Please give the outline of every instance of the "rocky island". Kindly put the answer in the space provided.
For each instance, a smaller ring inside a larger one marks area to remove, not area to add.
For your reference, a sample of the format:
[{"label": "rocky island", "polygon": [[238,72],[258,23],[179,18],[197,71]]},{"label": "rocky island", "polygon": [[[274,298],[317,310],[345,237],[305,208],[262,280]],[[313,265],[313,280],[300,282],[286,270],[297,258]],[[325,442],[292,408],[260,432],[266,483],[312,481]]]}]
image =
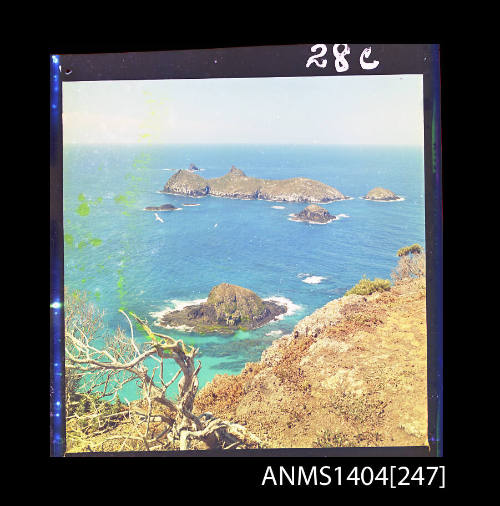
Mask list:
[{"label": "rocky island", "polygon": [[150,206],[145,208],[144,210],[149,211],[172,211],[180,209],[170,204],[164,204],[160,206]]},{"label": "rocky island", "polygon": [[335,220],[336,216],[331,214],[324,208],[315,204],[313,204],[308,206],[299,213],[293,214],[291,220],[294,221],[301,221],[309,223],[318,224],[325,224]]},{"label": "rocky island", "polygon": [[181,310],[172,311],[162,315],[156,324],[168,328],[190,328],[197,333],[214,333],[231,334],[240,329],[249,330],[260,327],[271,321],[277,316],[286,312],[287,308],[270,301],[265,301],[249,289],[227,283],[223,283],[214,287],[210,292],[206,302],[201,304],[188,306]]},{"label": "rocky island", "polygon": [[401,197],[400,197],[390,190],[379,187],[376,187],[371,190],[362,198],[366,200],[385,201],[390,201],[401,200]]},{"label": "rocky island", "polygon": [[331,202],[337,200],[344,200],[349,198],[336,189],[321,182],[302,177],[279,180],[262,179],[249,177],[241,170],[233,166],[226,175],[216,178],[206,179],[188,170],[180,170],[171,176],[160,193],[184,195],[195,197],[201,197],[207,195],[236,199],[299,202]]}]

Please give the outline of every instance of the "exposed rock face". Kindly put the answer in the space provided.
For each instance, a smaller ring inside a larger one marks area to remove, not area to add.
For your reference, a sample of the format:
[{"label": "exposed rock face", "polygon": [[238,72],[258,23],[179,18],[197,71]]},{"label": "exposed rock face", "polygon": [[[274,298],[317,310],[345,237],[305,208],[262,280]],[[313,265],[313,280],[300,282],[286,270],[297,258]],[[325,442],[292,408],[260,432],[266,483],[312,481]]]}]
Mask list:
[{"label": "exposed rock face", "polygon": [[229,173],[229,174],[241,176],[246,177],[246,175],[242,170],[237,168],[233,165],[232,165],[230,170]]},{"label": "exposed rock face", "polygon": [[261,180],[256,178],[247,177],[245,173],[232,165],[230,172],[222,177],[209,179],[206,184],[209,186],[209,194],[214,196],[230,198],[245,199],[258,199],[261,185]]},{"label": "exposed rock face", "polygon": [[179,209],[174,206],[170,204],[163,204],[165,205],[157,206],[150,206],[145,208],[146,211],[173,211]]},{"label": "exposed rock face", "polygon": [[315,204],[313,204],[308,206],[299,213],[294,215],[293,220],[296,221],[300,221],[316,223],[329,223],[337,218],[333,215],[332,215],[324,208]]},{"label": "exposed rock face", "polygon": [[195,196],[210,195],[227,198],[248,199],[258,199],[276,201],[305,202],[329,202],[348,198],[334,188],[321,182],[305,178],[294,178],[282,180],[271,180],[248,177],[243,171],[232,166],[229,172],[220,178],[205,179],[198,175],[187,171],[180,170],[171,177],[164,186],[163,192]]},{"label": "exposed rock face", "polygon": [[167,313],[160,319],[159,324],[168,327],[190,327],[195,331],[201,333],[233,333],[239,329],[254,329],[262,326],[272,320],[277,316],[286,312],[286,307],[270,301],[264,301],[251,290],[239,286],[223,283],[212,289],[205,304],[189,306],[184,309]]},{"label": "exposed rock face", "polygon": [[183,170],[181,169],[170,178],[164,187],[163,192],[197,197],[206,195],[208,191],[207,181],[202,177],[187,170]]},{"label": "exposed rock face", "polygon": [[398,200],[401,198],[391,191],[380,187],[376,187],[368,192],[363,198],[367,200],[374,200],[383,201]]}]

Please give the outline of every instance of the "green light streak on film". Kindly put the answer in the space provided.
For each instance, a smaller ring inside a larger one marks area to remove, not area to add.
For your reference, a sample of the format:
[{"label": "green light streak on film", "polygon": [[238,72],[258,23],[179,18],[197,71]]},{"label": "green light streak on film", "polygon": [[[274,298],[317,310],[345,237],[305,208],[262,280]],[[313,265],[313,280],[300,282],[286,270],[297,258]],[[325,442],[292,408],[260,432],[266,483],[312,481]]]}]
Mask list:
[{"label": "green light streak on film", "polygon": [[[125,173],[125,179],[130,187],[121,194],[116,196],[114,200],[115,204],[121,209],[121,213],[129,218],[126,226],[130,229],[136,229],[138,225],[138,215],[132,211],[136,210],[140,185],[144,178],[144,172],[150,168],[151,162],[151,154],[145,151],[137,154],[132,163],[132,171]],[[127,278],[128,268],[132,267],[132,260],[127,253],[128,249],[125,245],[125,253],[121,259],[120,266],[117,272],[118,277],[116,286],[119,301],[120,309],[125,311],[130,308],[131,303],[129,295],[129,283]],[[155,136],[155,133],[160,131],[155,123],[154,118],[156,113],[155,109],[158,105],[158,101],[154,99],[148,99],[146,103],[150,106],[150,113],[140,126],[142,130],[138,137],[139,144],[151,144]],[[144,96],[150,96],[151,92],[145,91]]]},{"label": "green light streak on film", "polygon": [[[72,251],[72,257],[77,259],[74,269],[82,274],[79,284],[87,286],[92,281],[96,278],[89,273],[88,248],[94,248],[102,245],[103,240],[87,232],[85,233],[80,227],[86,223],[92,223],[87,221],[88,216],[92,219],[93,210],[103,202],[102,196],[94,200],[87,197],[84,193],[80,193],[76,201],[67,207],[72,207],[74,211],[75,220],[66,219],[64,227],[65,232],[64,237],[64,246],[66,251]],[[83,217],[84,222],[80,221]]]},{"label": "green light streak on film", "polygon": [[[91,233],[93,220],[96,216],[93,211],[104,201],[102,196],[91,198],[80,192],[74,201],[65,201],[66,214],[64,228],[64,243],[65,251],[72,253],[67,257],[75,260],[74,271],[80,275],[79,284],[88,288],[99,278],[113,273],[116,258],[115,254],[108,255],[97,263],[90,264],[89,252],[106,245],[103,238],[96,237]],[[127,185],[127,189],[113,199],[119,213],[126,217],[126,228],[130,230],[136,228],[138,224],[137,204],[140,188],[145,179],[145,174],[151,164],[151,154],[142,149],[135,157],[128,172],[124,176]],[[143,146],[160,140],[161,125],[165,118],[165,101],[155,99],[150,91],[144,91],[144,98],[149,110],[140,125],[141,130],[138,136],[138,142]],[[126,253],[121,256],[118,268],[115,272],[117,276],[116,289],[120,305],[122,309],[130,305],[129,286],[127,277],[128,269],[133,268],[128,246],[126,242],[121,249]],[[92,294],[97,300],[102,296],[98,288]],[[97,178],[103,172],[103,165],[96,168]],[[125,239],[128,234],[122,235]],[[69,169],[65,164],[64,169]],[[96,275],[91,273],[97,271]]]}]

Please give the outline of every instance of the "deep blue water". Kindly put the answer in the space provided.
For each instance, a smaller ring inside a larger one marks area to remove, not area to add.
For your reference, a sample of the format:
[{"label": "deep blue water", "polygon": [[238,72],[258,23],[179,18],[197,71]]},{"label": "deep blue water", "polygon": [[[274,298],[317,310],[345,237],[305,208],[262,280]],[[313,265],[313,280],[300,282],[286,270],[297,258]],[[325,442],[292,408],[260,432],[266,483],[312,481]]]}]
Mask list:
[{"label": "deep blue water", "polygon": [[[128,331],[128,324],[117,309],[122,308],[154,321],[154,314],[180,302],[206,298],[211,288],[222,282],[245,286],[263,297],[280,296],[293,302],[293,311],[283,319],[251,332],[239,332],[233,336],[203,336],[158,328],[159,332],[169,333],[201,348],[200,387],[218,373],[238,374],[246,362],[259,360],[262,351],[281,333],[288,333],[299,320],[334,298],[340,297],[363,276],[388,278],[397,261],[396,252],[400,247],[415,243],[425,246],[423,151],[418,147],[195,145],[65,145],[64,153],[65,286],[86,291],[99,308],[105,311],[105,320],[110,329],[120,326]],[[200,174],[207,178],[224,175],[234,164],[249,176],[276,179],[294,177],[307,177],[327,183],[354,199],[323,205],[333,214],[346,216],[327,225],[315,225],[290,221],[288,215],[302,210],[306,204],[237,200],[206,197],[197,199],[157,193],[176,169],[187,168],[191,162],[204,169]],[[369,202],[358,198],[376,186],[386,187],[405,198],[399,202]],[[183,210],[160,213],[164,223],[155,220],[154,213],[143,211],[144,206],[170,203]],[[124,395],[130,400],[136,397],[136,387],[129,383]],[[303,281],[312,275],[323,278],[319,284],[308,284]],[[201,204],[195,207],[182,207],[186,203]]]}]

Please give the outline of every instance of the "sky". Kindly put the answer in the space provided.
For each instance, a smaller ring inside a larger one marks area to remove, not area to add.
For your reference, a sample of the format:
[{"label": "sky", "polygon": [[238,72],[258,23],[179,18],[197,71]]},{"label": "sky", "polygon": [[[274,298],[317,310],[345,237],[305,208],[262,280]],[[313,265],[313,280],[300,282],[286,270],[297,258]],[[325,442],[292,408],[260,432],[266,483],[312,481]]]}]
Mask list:
[{"label": "sky", "polygon": [[280,144],[391,145],[423,145],[423,75],[407,75],[373,76],[336,76],[256,78],[63,82],[63,138],[65,143],[124,143],[129,144],[143,142],[159,143]]}]

